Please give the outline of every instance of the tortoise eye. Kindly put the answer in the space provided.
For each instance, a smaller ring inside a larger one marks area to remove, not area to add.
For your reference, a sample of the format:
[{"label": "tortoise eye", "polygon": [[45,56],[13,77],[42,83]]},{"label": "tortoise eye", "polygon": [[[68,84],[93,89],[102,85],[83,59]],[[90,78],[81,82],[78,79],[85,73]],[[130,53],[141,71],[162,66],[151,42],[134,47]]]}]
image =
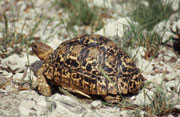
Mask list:
[{"label": "tortoise eye", "polygon": [[37,45],[33,45],[33,48],[37,49]]}]

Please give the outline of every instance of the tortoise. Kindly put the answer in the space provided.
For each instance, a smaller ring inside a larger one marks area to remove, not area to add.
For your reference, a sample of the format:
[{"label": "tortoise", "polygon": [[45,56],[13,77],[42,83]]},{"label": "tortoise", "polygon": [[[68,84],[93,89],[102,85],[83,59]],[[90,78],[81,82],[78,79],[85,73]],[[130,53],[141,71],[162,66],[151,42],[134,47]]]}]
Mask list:
[{"label": "tortoise", "polygon": [[70,91],[78,91],[90,97],[94,95],[100,96],[103,100],[108,101],[120,101],[122,97],[118,94],[126,94],[133,93],[131,94],[137,93],[144,83],[144,77],[143,77],[133,61],[122,49],[118,48],[116,44],[111,40],[103,36],[95,34],[96,35],[90,35],[84,34],[86,35],[81,35],[69,40],[63,42],[54,50],[49,46],[40,42],[32,42],[32,50],[40,59],[44,61],[43,65],[37,72],[38,90],[42,95],[47,96],[52,96],[51,88],[49,83],[50,82]]}]

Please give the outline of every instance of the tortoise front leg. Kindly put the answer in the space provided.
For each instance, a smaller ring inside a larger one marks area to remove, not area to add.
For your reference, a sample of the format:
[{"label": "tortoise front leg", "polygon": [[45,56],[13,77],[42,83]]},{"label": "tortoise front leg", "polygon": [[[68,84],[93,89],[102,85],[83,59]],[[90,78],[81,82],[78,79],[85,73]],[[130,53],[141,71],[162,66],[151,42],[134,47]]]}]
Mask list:
[{"label": "tortoise front leg", "polygon": [[38,70],[37,75],[38,89],[38,90],[40,93],[41,94],[45,96],[51,96],[52,92],[51,94],[51,89],[48,83],[47,82],[45,77],[43,73],[44,72],[44,68],[42,67]]}]

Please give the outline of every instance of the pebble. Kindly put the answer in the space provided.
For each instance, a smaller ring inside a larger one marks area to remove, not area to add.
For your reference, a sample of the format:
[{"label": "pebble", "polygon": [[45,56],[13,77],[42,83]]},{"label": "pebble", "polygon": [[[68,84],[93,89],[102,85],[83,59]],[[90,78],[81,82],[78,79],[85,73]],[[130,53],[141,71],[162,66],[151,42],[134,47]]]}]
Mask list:
[{"label": "pebble", "polygon": [[111,0],[93,0],[93,4],[99,7],[104,7],[111,8],[112,7],[111,2]]},{"label": "pebble", "polygon": [[16,85],[11,84],[9,85],[5,88],[6,91],[13,92],[18,92],[18,86]]},{"label": "pebble", "polygon": [[180,109],[180,104],[176,105],[175,104],[174,108]]},{"label": "pebble", "polygon": [[13,81],[18,83],[22,83],[24,79],[23,78],[23,74],[25,73],[15,73],[17,74],[13,75],[12,80],[13,78]]},{"label": "pebble", "polygon": [[6,70],[3,70],[2,75],[6,77],[6,78],[10,78],[14,75],[10,72],[7,72]]},{"label": "pebble", "polygon": [[147,75],[146,76],[147,81],[149,81],[153,83],[160,84],[162,83],[163,79],[163,74],[161,73],[157,74],[156,74],[152,76],[151,74]]},{"label": "pebble", "polygon": [[130,24],[127,22],[130,22],[128,21],[133,22],[129,20],[131,19],[127,17],[123,18],[124,17],[117,19],[119,20],[112,21],[108,23],[100,30],[95,33],[98,34],[103,35],[109,37],[113,37],[118,36],[119,38],[123,37],[124,31],[124,25],[127,26]]},{"label": "pebble", "polygon": [[26,59],[20,57],[16,54],[14,54],[6,58],[1,61],[2,64],[1,64],[3,68],[8,68],[9,66],[10,70],[11,70],[16,73],[21,72],[23,72],[25,69],[25,65]]},{"label": "pebble", "polygon": [[174,11],[177,11],[178,10],[180,6],[178,5],[180,5],[180,1],[178,0],[162,0],[163,5],[164,4],[167,4],[172,3],[172,6],[171,6]]},{"label": "pebble", "polygon": [[93,101],[91,104],[91,107],[92,109],[99,108],[103,105],[102,104],[101,100],[95,100],[97,101]]},{"label": "pebble", "polygon": [[[141,91],[136,97],[136,98],[133,102],[133,104],[142,105],[146,105],[151,103],[151,102],[147,96],[147,95],[151,97],[153,94],[153,92],[147,89],[145,89],[145,91]],[[143,93],[145,92],[146,94]]]}]

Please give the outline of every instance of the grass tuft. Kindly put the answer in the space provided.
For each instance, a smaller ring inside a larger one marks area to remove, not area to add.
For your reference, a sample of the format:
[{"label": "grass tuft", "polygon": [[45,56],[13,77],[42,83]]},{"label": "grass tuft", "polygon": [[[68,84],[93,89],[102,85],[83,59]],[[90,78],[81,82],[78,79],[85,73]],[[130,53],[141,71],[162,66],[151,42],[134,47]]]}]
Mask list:
[{"label": "grass tuft", "polygon": [[55,3],[56,4],[58,5],[58,8],[62,8],[66,11],[68,12],[69,20],[70,20],[67,27],[70,29],[71,28],[75,25],[81,26],[84,25],[90,26],[94,26],[96,30],[100,29],[103,25],[102,20],[98,15],[97,13],[97,9],[94,7],[89,7],[88,2],[87,4],[86,0],[63,0],[60,2],[56,0]]},{"label": "grass tuft", "polygon": [[71,21],[69,23],[70,26],[77,25],[89,25],[93,23],[95,23],[93,22],[97,19],[97,15],[92,8],[90,8],[86,2],[87,1],[81,0],[76,0],[78,1],[70,0],[62,0],[62,1],[61,5],[67,10],[70,12],[69,17]]},{"label": "grass tuft", "polygon": [[[151,31],[144,31],[142,27],[133,23],[130,23],[129,21],[129,27],[127,26],[125,27],[123,39],[124,45],[123,43],[123,48],[126,48],[123,50],[128,50],[130,51],[136,47],[140,47],[141,46],[145,48],[145,59],[148,59],[153,58],[157,56],[159,51],[170,39],[165,41],[163,41],[163,35],[164,34],[160,35],[158,33]],[[131,52],[126,52],[129,53]]]},{"label": "grass tuft", "polygon": [[[4,19],[4,27],[3,27],[1,32],[2,34],[2,38],[0,40],[0,50],[2,53],[0,55],[2,57],[7,57],[13,54],[13,53],[20,54],[23,50],[23,49],[27,47],[27,46],[30,42],[32,40],[35,38],[34,36],[37,31],[36,30],[40,24],[43,18],[41,16],[39,19],[32,28],[33,29],[29,32],[30,33],[26,35],[22,33],[25,26],[25,22],[24,25],[23,24],[22,29],[19,33],[16,28],[15,26],[14,28],[10,30],[9,27],[8,17],[5,14],[3,15]],[[26,20],[25,21],[26,23]]]},{"label": "grass tuft", "polygon": [[152,30],[154,26],[160,22],[165,19],[168,19],[169,17],[173,12],[172,7],[171,9],[172,3],[173,2],[170,2],[164,5],[158,0],[145,0],[147,1],[147,5],[143,4],[143,1],[141,1],[137,0],[132,3],[135,4],[135,9],[134,9],[131,14],[130,14],[133,20],[138,22],[143,28],[148,30]]},{"label": "grass tuft", "polygon": [[161,84],[153,84],[154,88],[153,95],[151,96],[150,97],[147,93],[145,94],[151,102],[150,104],[146,106],[146,110],[150,113],[148,114],[151,115],[164,116],[169,114],[173,112],[174,108],[174,107],[178,102],[178,100],[172,100],[174,96],[175,92],[173,91],[172,90],[171,94],[168,94],[167,90],[164,85],[162,80]]}]

